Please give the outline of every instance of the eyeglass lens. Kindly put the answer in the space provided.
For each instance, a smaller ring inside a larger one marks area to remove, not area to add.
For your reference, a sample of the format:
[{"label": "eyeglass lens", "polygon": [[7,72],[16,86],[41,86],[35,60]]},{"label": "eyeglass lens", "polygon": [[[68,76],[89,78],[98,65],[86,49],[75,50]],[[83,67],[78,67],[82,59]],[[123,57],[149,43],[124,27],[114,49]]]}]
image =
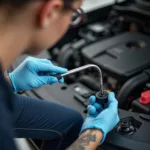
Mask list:
[{"label": "eyeglass lens", "polygon": [[75,26],[81,23],[83,18],[82,13],[82,12],[79,8],[73,15],[71,25]]}]

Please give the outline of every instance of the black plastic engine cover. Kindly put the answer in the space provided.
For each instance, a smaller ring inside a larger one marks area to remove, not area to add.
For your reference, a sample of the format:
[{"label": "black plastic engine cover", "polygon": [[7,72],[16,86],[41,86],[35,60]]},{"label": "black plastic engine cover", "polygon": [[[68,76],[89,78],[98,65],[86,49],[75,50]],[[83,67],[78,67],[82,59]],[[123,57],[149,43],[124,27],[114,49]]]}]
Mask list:
[{"label": "black plastic engine cover", "polygon": [[139,99],[135,100],[132,102],[132,110],[135,112],[142,113],[150,115],[150,104],[145,104],[145,105],[140,103]]},{"label": "black plastic engine cover", "polygon": [[122,34],[117,36],[109,39],[97,42],[86,47],[82,50],[82,53],[86,60],[87,60],[91,63],[97,64],[99,66],[105,71],[118,79],[118,78],[121,80],[125,80],[136,74],[140,72],[144,69],[149,67],[150,65],[150,58],[149,60],[150,54],[150,39],[149,37],[139,33],[124,33]]},{"label": "black plastic engine cover", "polygon": [[[142,118],[140,114],[129,112],[123,110],[119,110],[120,122],[116,128],[108,134],[107,138],[102,147],[105,149],[109,150],[124,150],[122,149],[129,150],[149,150],[150,148],[150,137],[149,139],[150,132],[150,128],[149,130],[150,124],[150,119],[149,121]],[[131,130],[132,131],[126,134],[120,134],[118,131],[118,129],[123,121],[124,124],[131,122],[131,127],[130,125]],[[134,128],[134,131],[131,129]],[[110,149],[109,148],[110,146]]]}]

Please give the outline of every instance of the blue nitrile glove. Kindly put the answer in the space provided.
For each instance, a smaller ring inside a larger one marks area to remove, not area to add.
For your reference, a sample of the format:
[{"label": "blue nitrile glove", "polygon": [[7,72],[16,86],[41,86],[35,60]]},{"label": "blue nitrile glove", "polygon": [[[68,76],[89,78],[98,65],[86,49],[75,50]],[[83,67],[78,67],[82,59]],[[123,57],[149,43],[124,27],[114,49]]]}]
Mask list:
[{"label": "blue nitrile glove", "polygon": [[90,101],[91,105],[88,106],[88,112],[87,117],[82,127],[81,132],[81,133],[86,130],[89,129],[96,129],[101,130],[103,134],[103,138],[101,142],[99,143],[101,144],[103,143],[106,137],[107,133],[111,131],[119,122],[118,109],[118,102],[115,97],[114,93],[110,93],[108,97],[108,102],[105,107],[104,110],[100,105],[96,103],[96,97],[94,96],[90,97]]},{"label": "blue nitrile glove", "polygon": [[[28,57],[12,72],[8,74],[12,83],[13,87],[15,92],[29,90],[42,86],[42,85],[51,84],[58,82],[62,83],[64,80],[62,79],[58,81],[59,80],[55,77],[50,75],[66,73],[67,71],[68,70],[60,67],[58,67],[53,65],[52,62],[46,59],[41,59],[32,57]],[[41,73],[39,76],[39,72]]]}]

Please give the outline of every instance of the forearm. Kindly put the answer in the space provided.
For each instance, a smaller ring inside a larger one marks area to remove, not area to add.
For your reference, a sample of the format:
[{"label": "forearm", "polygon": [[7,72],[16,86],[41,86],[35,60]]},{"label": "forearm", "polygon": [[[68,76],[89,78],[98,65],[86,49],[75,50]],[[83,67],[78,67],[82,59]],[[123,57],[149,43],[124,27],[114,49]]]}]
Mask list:
[{"label": "forearm", "polygon": [[81,135],[67,150],[95,150],[99,144],[102,139],[102,135],[103,136],[101,131],[94,129],[90,130],[88,130],[84,132]]}]

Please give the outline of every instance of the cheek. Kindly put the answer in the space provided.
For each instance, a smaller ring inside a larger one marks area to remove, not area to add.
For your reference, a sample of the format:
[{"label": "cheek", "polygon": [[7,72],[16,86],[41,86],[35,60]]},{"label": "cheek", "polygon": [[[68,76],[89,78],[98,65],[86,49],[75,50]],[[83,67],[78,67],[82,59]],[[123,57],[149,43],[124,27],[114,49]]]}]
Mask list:
[{"label": "cheek", "polygon": [[[66,16],[67,17],[63,17],[59,22],[58,28],[56,29],[58,29],[58,33],[61,37],[66,33],[70,25],[71,20],[70,17]],[[60,34],[61,34],[62,35],[60,35]]]},{"label": "cheek", "polygon": [[25,51],[24,54],[26,54],[30,55],[35,56],[39,54],[44,50],[36,47],[35,48],[31,48]]}]

